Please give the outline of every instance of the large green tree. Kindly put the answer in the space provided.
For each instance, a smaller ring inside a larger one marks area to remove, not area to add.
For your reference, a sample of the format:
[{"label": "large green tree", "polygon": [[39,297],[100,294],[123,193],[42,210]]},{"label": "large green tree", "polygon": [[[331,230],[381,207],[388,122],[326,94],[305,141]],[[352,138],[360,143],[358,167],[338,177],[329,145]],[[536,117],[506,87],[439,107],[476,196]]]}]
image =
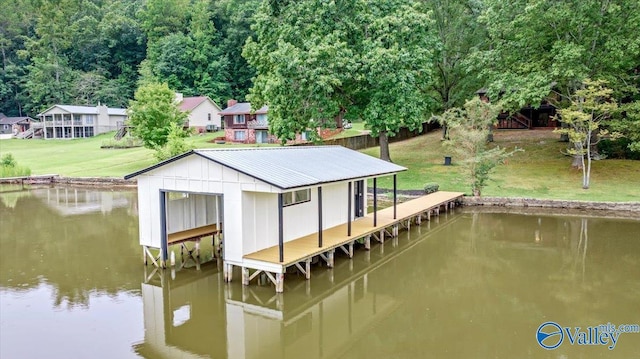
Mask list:
[{"label": "large green tree", "polygon": [[545,0],[484,0],[484,8],[481,19],[488,32],[489,48],[477,53],[477,64],[481,66],[483,79],[487,81],[490,97],[495,100],[500,95],[507,108],[515,109],[527,104],[536,105],[553,90],[558,97],[556,102],[568,101],[581,86],[584,78],[595,78],[607,80],[617,98],[639,90],[631,85],[640,59],[640,38],[638,32],[640,21],[640,2],[628,0],[569,0],[565,1]]},{"label": "large green tree", "polygon": [[160,150],[167,142],[169,135],[175,127],[182,128],[187,118],[187,114],[179,109],[175,101],[175,95],[174,91],[170,89],[166,83],[150,83],[140,87],[135,93],[135,99],[131,101],[128,108],[129,120],[129,124],[132,128],[132,134],[138,137],[142,140],[145,147],[152,149]]},{"label": "large green tree", "polygon": [[389,160],[388,136],[393,136],[401,127],[420,128],[434,102],[422,92],[432,81],[432,48],[435,42],[430,31],[431,19],[415,1],[401,0],[370,1],[366,0],[321,2],[309,0],[291,2],[264,2],[258,11],[255,24],[256,40],[249,39],[243,53],[257,73],[250,98],[254,105],[269,104],[270,130],[283,140],[291,139],[298,133],[332,124],[335,118],[363,119],[374,136],[379,136],[381,145],[381,158]]}]

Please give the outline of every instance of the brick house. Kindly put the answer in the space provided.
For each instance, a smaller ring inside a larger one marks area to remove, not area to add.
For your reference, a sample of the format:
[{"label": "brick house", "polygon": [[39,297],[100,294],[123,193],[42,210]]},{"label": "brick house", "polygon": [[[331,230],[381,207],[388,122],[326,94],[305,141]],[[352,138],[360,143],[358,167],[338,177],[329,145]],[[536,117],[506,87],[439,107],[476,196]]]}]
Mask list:
[{"label": "brick house", "polygon": [[259,109],[252,112],[251,104],[247,102],[238,102],[235,100],[229,100],[226,109],[220,112],[224,126],[225,132],[225,139],[230,142],[249,143],[274,143],[278,142],[276,137],[268,132],[268,106],[264,106]]}]

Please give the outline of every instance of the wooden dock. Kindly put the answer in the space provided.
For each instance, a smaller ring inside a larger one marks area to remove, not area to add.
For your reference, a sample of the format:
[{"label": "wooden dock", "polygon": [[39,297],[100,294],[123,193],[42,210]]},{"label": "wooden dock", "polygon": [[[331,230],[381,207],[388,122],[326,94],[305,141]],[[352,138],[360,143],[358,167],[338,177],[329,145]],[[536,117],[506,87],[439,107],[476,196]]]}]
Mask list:
[{"label": "wooden dock", "polygon": [[[329,267],[333,267],[335,250],[339,249],[345,252],[349,257],[353,257],[353,247],[356,240],[363,240],[366,249],[370,249],[370,242],[372,238],[382,243],[386,237],[397,237],[400,226],[409,229],[412,224],[419,225],[423,219],[428,220],[431,215],[439,215],[441,208],[447,210],[460,201],[464,193],[439,191],[397,205],[395,211],[395,219],[393,206],[377,211],[375,226],[373,212],[352,222],[349,236],[349,224],[345,223],[322,231],[322,246],[319,246],[319,234],[315,233],[286,242],[283,248],[283,261],[279,261],[279,246],[273,246],[244,256],[242,275],[243,284],[248,285],[250,281],[263,271],[276,286],[276,292],[282,292],[283,288],[284,273],[288,267],[295,266],[309,279],[310,275],[310,265],[313,257],[318,256],[324,260]],[[266,270],[273,267],[277,270]],[[256,271],[250,274],[250,269]]]}]

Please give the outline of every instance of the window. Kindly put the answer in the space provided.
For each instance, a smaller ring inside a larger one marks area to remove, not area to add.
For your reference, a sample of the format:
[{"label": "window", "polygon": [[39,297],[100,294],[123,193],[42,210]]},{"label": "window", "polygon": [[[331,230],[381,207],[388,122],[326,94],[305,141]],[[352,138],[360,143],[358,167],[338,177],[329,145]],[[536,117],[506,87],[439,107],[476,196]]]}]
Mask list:
[{"label": "window", "polygon": [[268,123],[268,119],[267,114],[257,114],[256,118],[258,123],[262,124],[266,124]]},{"label": "window", "polygon": [[211,113],[209,113],[207,114],[208,118],[208,121],[211,121]]},{"label": "window", "polygon": [[244,114],[240,114],[238,115],[234,115],[234,124],[245,124],[245,116]]},{"label": "window", "polygon": [[246,135],[245,131],[234,131],[234,141],[243,141],[246,139]]},{"label": "window", "polygon": [[88,125],[93,125],[94,123],[95,115],[85,115],[85,124]]},{"label": "window", "polygon": [[310,201],[311,189],[305,189],[304,190],[300,190],[289,192],[283,193],[283,205],[288,206],[306,202]]}]

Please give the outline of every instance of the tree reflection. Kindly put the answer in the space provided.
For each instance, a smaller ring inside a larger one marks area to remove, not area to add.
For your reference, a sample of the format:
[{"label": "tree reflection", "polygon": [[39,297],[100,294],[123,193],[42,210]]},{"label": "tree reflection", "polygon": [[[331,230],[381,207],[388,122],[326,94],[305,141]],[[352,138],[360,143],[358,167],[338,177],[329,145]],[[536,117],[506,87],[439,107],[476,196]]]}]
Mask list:
[{"label": "tree reflection", "polygon": [[[34,196],[19,198],[12,208],[0,202],[0,217],[2,221],[2,230],[0,240],[0,286],[15,291],[29,290],[42,283],[47,283],[55,288],[53,303],[57,308],[65,303],[69,306],[88,305],[89,293],[98,292],[114,295],[123,290],[139,290],[139,273],[142,269],[139,253],[137,217],[130,214],[135,211],[135,192],[130,191],[122,194],[129,204],[122,208],[112,208],[111,212],[95,211],[83,211],[75,215],[63,216],[60,211],[45,204],[46,202]],[[97,199],[105,197],[98,195]]]}]

